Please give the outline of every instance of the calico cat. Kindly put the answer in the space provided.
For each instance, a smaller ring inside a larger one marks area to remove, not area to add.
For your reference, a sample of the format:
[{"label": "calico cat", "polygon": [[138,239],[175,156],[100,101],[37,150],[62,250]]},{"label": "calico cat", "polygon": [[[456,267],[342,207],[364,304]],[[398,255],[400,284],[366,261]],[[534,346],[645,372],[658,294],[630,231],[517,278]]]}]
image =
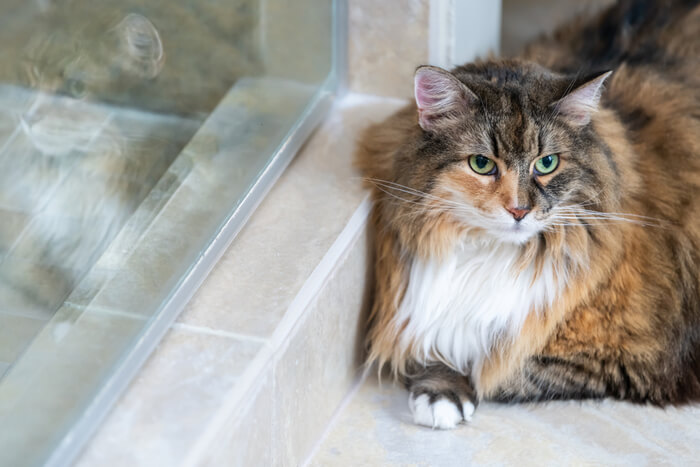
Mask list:
[{"label": "calico cat", "polygon": [[415,102],[380,124],[369,129],[358,150],[357,163],[373,187],[376,286],[369,328],[369,362],[387,363],[406,384],[415,423],[449,429],[470,418],[479,400],[528,401],[609,397],[662,406],[700,400],[700,1],[643,0],[621,1],[591,19],[579,19],[527,48],[519,58],[479,61],[447,71],[431,66],[418,67],[415,76]]}]

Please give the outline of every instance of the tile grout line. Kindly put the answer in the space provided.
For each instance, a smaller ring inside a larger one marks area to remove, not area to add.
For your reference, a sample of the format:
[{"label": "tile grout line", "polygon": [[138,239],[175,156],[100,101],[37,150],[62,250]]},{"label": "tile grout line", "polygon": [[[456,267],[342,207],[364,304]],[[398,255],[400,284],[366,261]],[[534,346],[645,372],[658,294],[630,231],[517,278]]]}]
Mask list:
[{"label": "tile grout line", "polygon": [[312,272],[288,307],[286,312],[270,339],[245,370],[238,383],[225,399],[217,414],[196,442],[181,465],[186,466],[195,466],[210,448],[216,437],[234,413],[255,381],[268,366],[273,365],[277,360],[277,354],[288,342],[289,335],[295,328],[308,306],[319,293],[326,281],[325,279],[331,274],[369,218],[372,202],[368,193],[364,198],[334,242]]}]

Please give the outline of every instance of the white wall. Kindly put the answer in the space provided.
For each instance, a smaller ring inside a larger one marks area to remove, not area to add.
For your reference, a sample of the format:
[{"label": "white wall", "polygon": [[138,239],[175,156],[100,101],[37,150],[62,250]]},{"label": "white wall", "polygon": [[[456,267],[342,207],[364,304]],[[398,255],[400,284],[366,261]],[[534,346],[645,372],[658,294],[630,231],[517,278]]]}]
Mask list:
[{"label": "white wall", "polygon": [[500,47],[501,25],[501,0],[430,0],[429,41],[429,59],[431,64],[448,68],[468,62],[480,57],[486,57],[491,53],[498,54]]}]

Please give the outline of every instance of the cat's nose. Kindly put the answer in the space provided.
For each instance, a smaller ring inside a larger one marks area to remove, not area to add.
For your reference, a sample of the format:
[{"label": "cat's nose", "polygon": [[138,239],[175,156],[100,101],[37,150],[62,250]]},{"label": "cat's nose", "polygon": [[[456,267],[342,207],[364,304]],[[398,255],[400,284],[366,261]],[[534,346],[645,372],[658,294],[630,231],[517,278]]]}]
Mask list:
[{"label": "cat's nose", "polygon": [[531,210],[531,206],[520,206],[516,207],[511,207],[505,208],[513,217],[518,222],[522,220]]}]

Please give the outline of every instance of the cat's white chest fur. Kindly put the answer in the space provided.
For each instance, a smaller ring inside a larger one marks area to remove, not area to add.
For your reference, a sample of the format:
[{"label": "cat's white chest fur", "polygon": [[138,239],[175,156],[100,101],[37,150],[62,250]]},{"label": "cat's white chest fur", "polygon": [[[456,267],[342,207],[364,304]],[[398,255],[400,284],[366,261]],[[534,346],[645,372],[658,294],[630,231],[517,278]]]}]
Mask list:
[{"label": "cat's white chest fur", "polygon": [[521,251],[520,245],[496,242],[468,242],[459,245],[449,257],[441,261],[413,259],[406,291],[398,310],[397,324],[407,323],[402,333],[402,345],[413,345],[414,354],[427,361],[438,358],[464,373],[481,365],[497,339],[517,336],[528,314],[549,305],[560,291],[560,285],[565,283],[564,271],[558,271],[553,263],[546,261],[539,275],[535,276],[535,268],[533,264],[523,269],[518,267]]}]

